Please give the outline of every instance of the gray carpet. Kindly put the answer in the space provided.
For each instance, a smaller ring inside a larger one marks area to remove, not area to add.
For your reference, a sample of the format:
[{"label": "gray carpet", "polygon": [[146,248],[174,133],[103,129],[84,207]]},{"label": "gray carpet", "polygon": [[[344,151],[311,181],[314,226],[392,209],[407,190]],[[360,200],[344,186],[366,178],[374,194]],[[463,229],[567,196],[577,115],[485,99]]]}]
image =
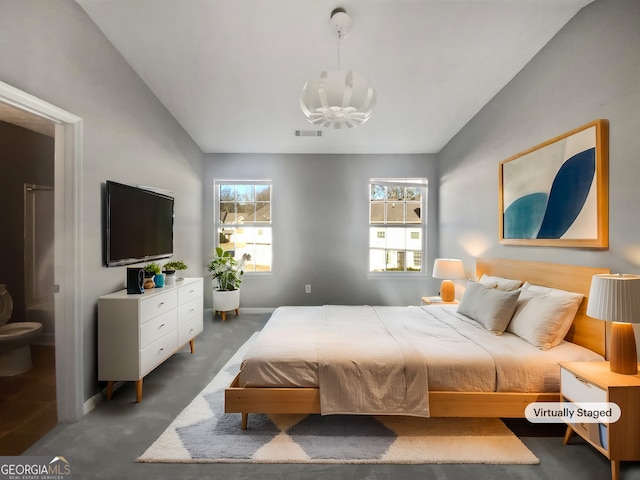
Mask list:
[{"label": "gray carpet", "polygon": [[[522,442],[540,459],[540,465],[389,465],[271,464],[176,464],[136,463],[135,459],[140,456],[220,370],[238,348],[256,331],[261,329],[266,319],[265,315],[246,314],[241,311],[240,316],[230,315],[224,323],[218,317],[213,321],[210,312],[205,312],[205,330],[196,340],[196,352],[192,356],[186,350],[175,355],[145,378],[143,402],[136,405],[134,384],[128,384],[116,392],[112,401],[101,401],[94,410],[74,424],[59,425],[27,451],[26,455],[63,456],[72,463],[74,479],[170,480],[195,480],[210,479],[233,480],[246,479],[365,480],[410,480],[415,479],[462,480],[509,479],[530,480],[573,479],[598,480],[610,478],[610,464],[600,453],[576,439],[568,446],[563,446],[561,436],[537,436],[535,426],[523,428]],[[622,480],[640,480],[640,463],[623,462],[621,472]]]}]

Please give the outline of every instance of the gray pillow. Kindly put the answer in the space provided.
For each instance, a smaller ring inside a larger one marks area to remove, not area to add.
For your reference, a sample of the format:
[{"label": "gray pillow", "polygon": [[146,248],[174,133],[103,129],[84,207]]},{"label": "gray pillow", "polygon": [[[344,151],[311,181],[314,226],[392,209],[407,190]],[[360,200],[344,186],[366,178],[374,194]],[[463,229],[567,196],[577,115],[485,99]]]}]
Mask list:
[{"label": "gray pillow", "polygon": [[473,281],[469,281],[467,285],[459,306],[456,312],[463,314],[479,323],[488,330],[500,336],[507,327],[515,311],[520,291],[504,291],[489,287]]}]

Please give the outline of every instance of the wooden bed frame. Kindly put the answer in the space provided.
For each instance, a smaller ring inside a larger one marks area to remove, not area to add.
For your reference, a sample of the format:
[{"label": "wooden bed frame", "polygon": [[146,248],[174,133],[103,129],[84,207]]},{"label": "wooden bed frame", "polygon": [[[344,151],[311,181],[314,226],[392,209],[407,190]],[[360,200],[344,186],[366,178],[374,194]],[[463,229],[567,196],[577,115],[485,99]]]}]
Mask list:
[{"label": "wooden bed frame", "polygon": [[[483,274],[518,279],[534,284],[581,293],[585,296],[566,339],[589,349],[604,356],[606,343],[605,322],[586,316],[586,307],[592,276],[596,274],[610,273],[610,269],[515,260],[479,258],[476,261],[476,275],[480,278]],[[559,401],[559,393],[460,392],[446,391],[429,392],[430,417],[482,417],[523,418],[526,405],[532,402]],[[320,413],[320,397],[318,388],[279,388],[261,387],[241,388],[237,375],[225,392],[225,413],[242,413],[242,430],[247,429],[248,413],[285,414],[303,414]]]}]

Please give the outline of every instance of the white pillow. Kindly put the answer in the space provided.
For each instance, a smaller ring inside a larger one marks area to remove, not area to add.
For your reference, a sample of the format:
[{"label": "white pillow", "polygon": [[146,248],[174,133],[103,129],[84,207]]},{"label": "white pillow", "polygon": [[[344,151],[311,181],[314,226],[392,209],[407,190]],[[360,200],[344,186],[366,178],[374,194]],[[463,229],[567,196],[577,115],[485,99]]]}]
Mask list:
[{"label": "white pillow", "polygon": [[478,282],[489,287],[499,289],[497,290],[512,291],[516,290],[524,283],[520,280],[517,280],[494,276],[489,276],[484,273]]},{"label": "white pillow", "polygon": [[582,294],[525,283],[522,288],[515,312],[507,330],[522,338],[533,345],[543,350],[547,350],[561,343],[570,328],[576,313],[583,299]]},{"label": "white pillow", "polygon": [[473,281],[469,281],[467,285],[457,310],[458,313],[465,315],[479,323],[485,328],[493,333],[500,335],[505,331],[512,317],[517,305],[517,302],[520,291],[514,291],[508,292],[489,287]]}]

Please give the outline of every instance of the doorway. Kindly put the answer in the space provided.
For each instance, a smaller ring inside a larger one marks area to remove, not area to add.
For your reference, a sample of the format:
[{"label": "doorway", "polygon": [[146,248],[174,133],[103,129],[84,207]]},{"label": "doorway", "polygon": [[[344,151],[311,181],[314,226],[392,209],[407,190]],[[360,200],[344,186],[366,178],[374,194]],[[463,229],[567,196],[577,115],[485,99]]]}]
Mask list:
[{"label": "doorway", "polygon": [[[0,454],[17,456],[57,424],[56,395],[54,302],[53,293],[54,285],[53,262],[54,232],[53,227],[54,137],[0,120],[0,168],[4,174],[0,176],[0,203],[4,206],[0,213],[0,283],[4,284],[8,296],[13,300],[9,320],[14,326],[27,322],[35,322],[40,325],[40,333],[30,339],[20,362],[10,356],[15,354],[6,350],[3,354],[4,368],[0,377],[0,404],[3,414],[0,418]],[[34,181],[51,186],[35,185]]]},{"label": "doorway", "polygon": [[28,128],[47,128],[52,130],[55,141],[54,154],[54,235],[54,305],[56,388],[57,417],[60,422],[74,422],[85,414],[83,380],[82,275],[83,262],[81,217],[82,207],[82,119],[68,112],[0,81],[0,119]]}]

